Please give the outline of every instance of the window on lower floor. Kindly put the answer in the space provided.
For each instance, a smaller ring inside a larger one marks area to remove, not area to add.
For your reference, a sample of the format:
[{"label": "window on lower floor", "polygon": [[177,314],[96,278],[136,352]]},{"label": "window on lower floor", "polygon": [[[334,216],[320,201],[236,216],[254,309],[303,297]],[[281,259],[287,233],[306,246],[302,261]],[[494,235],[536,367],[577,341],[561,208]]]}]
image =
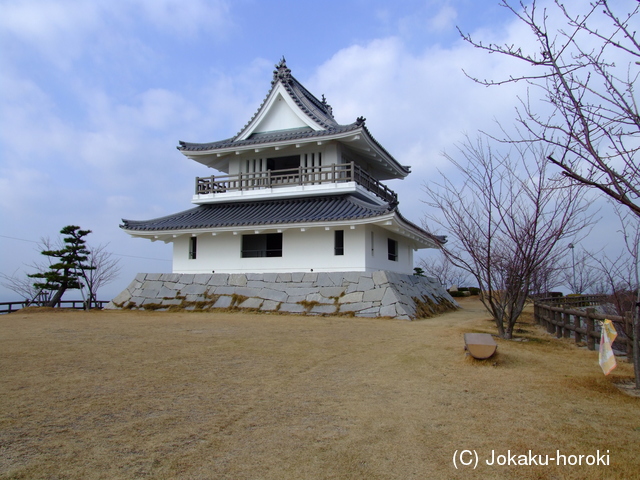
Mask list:
[{"label": "window on lower floor", "polygon": [[296,169],[300,166],[300,155],[291,156],[270,158],[267,159],[267,170],[273,170]]},{"label": "window on lower floor", "polygon": [[197,253],[197,237],[190,237],[189,242],[189,259],[196,259]]},{"label": "window on lower floor", "polygon": [[282,233],[274,233],[270,234],[264,234],[242,235],[242,247],[241,254],[242,258],[271,257],[282,257]]},{"label": "window on lower floor", "polygon": [[398,261],[398,243],[397,241],[390,238],[388,240],[388,259],[392,261]]},{"label": "window on lower floor", "polygon": [[344,230],[335,230],[334,233],[334,255],[344,255]]}]

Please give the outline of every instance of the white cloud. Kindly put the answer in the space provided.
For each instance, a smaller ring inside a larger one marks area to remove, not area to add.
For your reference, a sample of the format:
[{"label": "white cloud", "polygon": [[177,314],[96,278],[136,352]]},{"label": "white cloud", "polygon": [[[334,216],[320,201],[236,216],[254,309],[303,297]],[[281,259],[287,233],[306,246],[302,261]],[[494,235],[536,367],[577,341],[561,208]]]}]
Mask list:
[{"label": "white cloud", "polygon": [[153,24],[158,28],[183,35],[189,36],[203,28],[222,34],[226,33],[230,26],[229,7],[226,1],[220,0],[137,0],[131,5],[139,5],[144,13]]},{"label": "white cloud", "polygon": [[455,26],[455,21],[457,18],[457,13],[456,9],[449,5],[445,3],[440,9],[437,14],[428,20],[428,26],[431,31],[439,32],[443,31],[448,30]]},{"label": "white cloud", "polygon": [[[0,40],[9,46],[0,60],[0,207],[21,237],[32,238],[54,233],[68,222],[91,228],[123,253],[141,254],[150,247],[160,252],[157,242],[133,241],[117,230],[120,218],[150,218],[189,208],[194,177],[209,174],[200,165],[183,157],[175,148],[178,140],[209,142],[235,135],[255,112],[267,92],[275,58],[263,59],[278,44],[268,34],[278,15],[263,19],[262,44],[230,46],[229,58],[193,58],[189,48],[199,42],[216,42],[235,28],[230,3],[220,1],[136,0],[57,0],[1,1]],[[372,133],[401,163],[411,165],[413,173],[405,180],[390,182],[390,187],[399,192],[402,213],[418,224],[424,212],[422,183],[448,167],[440,152],[454,150],[455,143],[479,129],[494,129],[494,117],[512,123],[516,93],[522,93],[521,86],[482,88],[464,76],[462,69],[481,78],[496,78],[519,67],[502,57],[481,52],[460,41],[437,44],[444,35],[428,36],[452,28],[459,2],[422,2],[415,12],[378,11],[378,19],[390,35],[354,45],[351,37],[340,40],[345,47],[330,53],[310,78],[301,78],[293,62],[293,72],[317,97],[324,93],[340,123],[349,123],[364,115]],[[515,23],[477,31],[477,36],[492,42],[526,43],[530,33]],[[310,33],[314,25],[308,30],[293,30],[292,55],[307,55],[310,43],[323,41]],[[190,67],[207,61],[212,67],[194,72],[183,66],[188,57]],[[167,44],[184,42],[185,48],[164,48]],[[325,20],[314,27],[327,31]],[[303,68],[313,71],[313,60]]]},{"label": "white cloud", "polygon": [[193,38],[206,30],[211,37],[220,38],[226,35],[234,25],[226,0],[191,0],[186,2],[181,0],[124,0],[120,1],[104,0],[23,0],[13,2],[3,1],[0,19],[0,33],[12,47],[7,53],[19,56],[23,51],[16,46],[20,43],[35,49],[48,61],[60,69],[67,70],[82,57],[89,57],[99,63],[101,57],[115,55],[114,48],[122,49],[123,38],[130,45],[131,55],[136,57],[138,48],[146,49],[138,38],[147,34],[148,27],[165,36],[170,35],[175,38]]}]

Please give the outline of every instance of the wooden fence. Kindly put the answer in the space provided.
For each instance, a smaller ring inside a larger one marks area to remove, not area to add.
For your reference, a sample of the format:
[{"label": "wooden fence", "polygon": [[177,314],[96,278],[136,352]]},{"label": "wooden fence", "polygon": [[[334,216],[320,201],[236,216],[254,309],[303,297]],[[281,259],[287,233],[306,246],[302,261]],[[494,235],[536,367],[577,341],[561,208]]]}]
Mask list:
[{"label": "wooden fence", "polygon": [[[6,314],[14,312],[26,307],[30,303],[27,301],[23,301],[19,302],[0,302],[0,314]],[[59,308],[76,309],[84,309],[85,301],[81,300],[63,300],[58,303]],[[92,301],[92,308],[102,309],[104,305],[110,301]]]},{"label": "wooden fence", "polygon": [[[613,322],[619,335],[614,343],[626,350],[627,358],[632,360],[633,343],[631,339],[633,335],[632,315],[629,311],[624,317],[613,315],[596,313],[594,306],[603,303],[607,297],[595,295],[591,296],[550,298],[534,300],[534,317],[536,322],[546,328],[549,333],[554,334],[558,338],[571,338],[572,332],[576,343],[586,342],[588,350],[595,350],[596,345],[599,341],[601,333],[595,322],[607,319]],[[583,310],[575,309],[581,307],[588,307]]]}]

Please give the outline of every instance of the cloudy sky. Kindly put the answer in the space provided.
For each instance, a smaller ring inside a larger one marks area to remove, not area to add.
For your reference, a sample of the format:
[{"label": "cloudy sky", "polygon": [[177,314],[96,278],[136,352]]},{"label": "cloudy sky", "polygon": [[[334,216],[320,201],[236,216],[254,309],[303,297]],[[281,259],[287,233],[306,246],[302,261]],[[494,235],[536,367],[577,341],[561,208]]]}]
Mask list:
[{"label": "cloudy sky", "polygon": [[[170,272],[171,244],[131,238],[118,229],[121,219],[150,219],[189,208],[195,177],[212,173],[176,151],[177,141],[209,142],[234,136],[254,113],[268,91],[274,65],[284,56],[295,77],[317,96],[325,95],[339,123],[350,123],[363,115],[372,134],[403,164],[412,165],[412,174],[405,180],[389,185],[400,194],[400,209],[405,216],[419,224],[425,212],[423,185],[449,169],[441,152],[452,152],[465,135],[496,128],[496,122],[513,123],[517,95],[523,95],[523,86],[487,88],[475,84],[463,74],[463,69],[482,78],[495,78],[518,67],[503,58],[478,52],[461,40],[456,27],[488,42],[528,42],[528,34],[496,0],[330,0],[324,2],[297,0],[0,0],[0,273],[31,272],[26,265],[39,259],[36,242],[43,237],[55,237],[61,228],[72,223],[93,231],[88,238],[90,245],[109,244],[108,249],[121,260],[122,272],[119,280],[98,296],[109,299],[123,289],[137,272]],[[0,287],[0,300],[14,299],[15,295]]]}]

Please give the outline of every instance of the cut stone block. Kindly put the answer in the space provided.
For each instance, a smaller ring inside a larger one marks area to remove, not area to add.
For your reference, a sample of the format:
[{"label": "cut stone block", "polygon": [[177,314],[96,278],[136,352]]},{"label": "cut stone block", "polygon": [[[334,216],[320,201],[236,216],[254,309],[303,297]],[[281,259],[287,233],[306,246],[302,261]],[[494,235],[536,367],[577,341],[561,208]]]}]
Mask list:
[{"label": "cut stone block", "polygon": [[259,298],[249,298],[243,302],[237,307],[241,308],[254,309],[258,309],[262,306],[263,300]]},{"label": "cut stone block", "polygon": [[339,302],[341,304],[354,303],[361,302],[363,299],[363,292],[352,292],[340,297]]},{"label": "cut stone block", "polygon": [[231,304],[232,300],[232,296],[220,296],[214,305],[214,308],[229,308]]},{"label": "cut stone block", "polygon": [[278,302],[270,300],[264,300],[260,308],[260,310],[265,311],[277,311],[280,305],[280,302]]},{"label": "cut stone block", "polygon": [[247,279],[245,275],[243,274],[231,274],[229,278],[229,285],[236,286],[246,286],[247,284]]},{"label": "cut stone block", "polygon": [[[266,312],[280,310],[284,312],[315,315],[336,313],[336,298],[341,311],[363,317],[374,317],[379,316],[410,319],[419,314],[429,314],[424,304],[445,302],[455,307],[456,303],[437,281],[432,278],[398,274],[393,272],[380,271],[376,272],[313,272],[225,274],[138,274],[128,287],[105,307],[116,308],[115,303],[136,308],[151,304],[161,304],[165,306],[186,307],[187,303],[202,302],[203,308],[209,308],[211,301],[218,298],[212,308],[230,308],[233,298],[243,297],[237,307],[257,309]],[[416,302],[422,303],[418,309]]]},{"label": "cut stone block", "polygon": [[305,313],[306,310],[303,305],[298,304],[282,303],[279,310],[280,312],[293,313]]}]

